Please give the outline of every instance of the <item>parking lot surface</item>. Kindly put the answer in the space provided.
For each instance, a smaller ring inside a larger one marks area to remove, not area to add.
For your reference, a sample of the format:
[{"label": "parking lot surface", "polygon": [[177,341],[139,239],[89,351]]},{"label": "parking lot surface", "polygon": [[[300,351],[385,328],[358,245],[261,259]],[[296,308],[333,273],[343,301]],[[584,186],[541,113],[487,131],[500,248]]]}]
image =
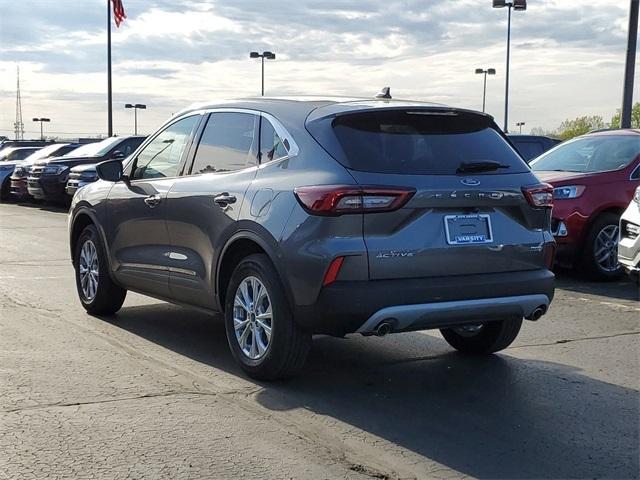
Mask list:
[{"label": "parking lot surface", "polygon": [[0,479],[87,478],[520,478],[639,478],[640,364],[640,307],[637,287],[630,282],[590,283],[573,274],[561,274],[551,312],[536,323],[526,322],[514,345],[498,355],[480,359],[454,353],[436,332],[407,333],[383,337],[315,338],[311,357],[299,379],[263,385],[245,377],[230,356],[222,320],[130,293],[119,315],[103,320],[86,315],[78,302],[68,250],[65,211],[47,207],[1,204],[0,215]]}]

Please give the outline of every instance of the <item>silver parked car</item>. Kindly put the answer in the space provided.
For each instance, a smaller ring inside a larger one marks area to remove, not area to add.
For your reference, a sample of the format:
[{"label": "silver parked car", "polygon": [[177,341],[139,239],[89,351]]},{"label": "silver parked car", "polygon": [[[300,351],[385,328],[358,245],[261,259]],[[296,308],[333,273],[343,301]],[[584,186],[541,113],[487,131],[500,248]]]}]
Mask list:
[{"label": "silver parked car", "polygon": [[638,187],[635,192],[634,196],[628,207],[623,214],[620,221],[618,252],[618,261],[624,268],[636,281],[640,281],[640,187]]},{"label": "silver parked car", "polygon": [[517,337],[523,318],[537,320],[546,312],[554,294],[553,256],[556,248],[550,230],[551,186],[540,183],[488,115],[440,105],[384,99],[259,99],[193,106],[175,115],[134,152],[126,168],[120,161],[105,161],[96,166],[100,180],[77,191],[70,210],[70,246],[80,301],[89,314],[113,314],[120,309],[129,290],[210,312],[223,312],[229,344],[236,360],[249,375],[262,379],[283,378],[298,372],[304,363],[314,333],[376,335],[439,328],[452,347],[471,354],[487,354],[506,348]]}]

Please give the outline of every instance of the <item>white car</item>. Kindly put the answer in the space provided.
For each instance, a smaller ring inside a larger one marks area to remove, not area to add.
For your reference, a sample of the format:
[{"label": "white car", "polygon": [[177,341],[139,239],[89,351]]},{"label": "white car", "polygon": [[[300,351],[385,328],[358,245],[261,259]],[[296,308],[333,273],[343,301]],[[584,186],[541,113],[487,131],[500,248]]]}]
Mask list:
[{"label": "white car", "polygon": [[639,280],[640,270],[640,187],[638,187],[635,192],[634,196],[628,207],[623,214],[620,221],[618,253],[618,260],[629,274],[637,281]]}]

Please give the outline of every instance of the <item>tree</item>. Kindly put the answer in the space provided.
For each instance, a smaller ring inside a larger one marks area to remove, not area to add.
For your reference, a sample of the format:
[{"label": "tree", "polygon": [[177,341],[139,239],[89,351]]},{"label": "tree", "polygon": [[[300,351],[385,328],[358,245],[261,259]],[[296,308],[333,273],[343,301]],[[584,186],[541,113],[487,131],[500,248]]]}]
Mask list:
[{"label": "tree", "polygon": [[556,133],[557,137],[563,140],[566,140],[589,132],[590,131],[605,128],[605,124],[601,116],[585,116],[570,120],[568,119],[562,122]]},{"label": "tree", "polygon": [[[632,107],[631,120],[631,128],[640,128],[640,102],[636,102]],[[618,109],[616,113],[611,120],[611,128],[620,128],[621,118],[621,109]]]}]

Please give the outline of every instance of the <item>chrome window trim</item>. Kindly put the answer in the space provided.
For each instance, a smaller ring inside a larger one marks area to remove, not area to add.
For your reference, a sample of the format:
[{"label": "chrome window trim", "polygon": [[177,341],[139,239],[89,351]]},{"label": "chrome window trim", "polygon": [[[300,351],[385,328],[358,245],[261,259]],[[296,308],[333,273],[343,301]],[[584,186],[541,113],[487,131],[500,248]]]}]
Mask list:
[{"label": "chrome window trim", "polygon": [[640,180],[640,163],[639,163],[634,170],[630,173],[629,180],[632,181]]},{"label": "chrome window trim", "polygon": [[[299,152],[299,148],[293,137],[276,117],[264,111],[244,108],[224,107],[218,107],[214,108],[208,108],[191,111],[188,114],[198,114],[202,115],[214,113],[242,113],[255,115],[266,119],[272,126],[283,142],[283,146],[287,147],[284,145],[285,139],[289,144],[289,148],[287,149],[288,155],[284,156],[254,165],[248,166],[242,169],[235,170],[230,172],[212,172],[198,175],[217,175],[232,174],[238,172],[244,172],[254,168],[259,169],[276,162],[281,162],[296,157]],[[184,177],[196,176],[195,174],[184,175]],[[258,138],[258,148],[260,148],[260,138]]]}]

